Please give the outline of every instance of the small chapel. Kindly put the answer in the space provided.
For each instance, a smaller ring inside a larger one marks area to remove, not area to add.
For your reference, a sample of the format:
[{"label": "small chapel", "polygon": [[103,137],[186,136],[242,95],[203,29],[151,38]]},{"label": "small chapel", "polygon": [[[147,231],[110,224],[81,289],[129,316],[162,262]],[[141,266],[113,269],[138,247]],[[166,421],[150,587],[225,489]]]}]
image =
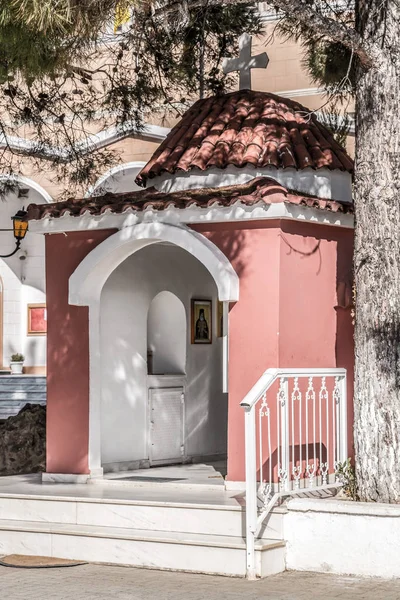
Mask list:
[{"label": "small chapel", "polygon": [[[38,257],[36,279],[23,280],[23,302],[47,300],[47,393],[45,472],[0,477],[0,554],[5,560],[34,557],[40,566],[100,563],[255,579],[286,571],[308,572],[399,578],[400,516],[398,505],[356,501],[353,471],[353,268],[354,214],[352,196],[353,161],[315,111],[296,101],[305,89],[291,90],[291,99],[274,83],[276,94],[252,89],[252,71],[267,68],[269,56],[252,52],[250,36],[243,34],[239,40],[240,57],[224,60],[224,72],[239,71],[239,89],[196,100],[170,130],[159,132],[140,162],[121,163],[120,178],[110,185],[111,170],[82,198],[47,204],[37,189],[25,214],[13,224],[30,229],[24,249],[31,259]],[[39,280],[43,245],[46,265],[46,296]],[[39,358],[46,345],[33,337],[31,348]],[[150,142],[138,137],[129,149]],[[11,259],[18,259],[19,238]],[[288,583],[297,591],[295,576]]]},{"label": "small chapel", "polygon": [[[28,209],[29,232],[45,236],[46,249],[47,337],[47,466],[42,480],[80,483],[114,474],[158,466],[227,460],[226,486],[245,482],[248,447],[245,434],[245,410],[261,399],[260,417],[268,415],[267,433],[253,434],[265,442],[257,465],[258,481],[301,487],[333,477],[336,461],[351,455],[353,343],[352,306],[352,261],[353,243],[352,160],[314,113],[293,100],[251,89],[251,69],[267,67],[267,56],[252,57],[250,37],[242,36],[240,58],[225,63],[225,70],[240,70],[240,90],[198,100],[189,108],[135,179],[141,190],[88,197],[49,204],[31,204]],[[268,370],[276,372],[272,387],[279,410],[267,404],[266,387],[260,383]],[[312,383],[320,376],[319,389]]]}]

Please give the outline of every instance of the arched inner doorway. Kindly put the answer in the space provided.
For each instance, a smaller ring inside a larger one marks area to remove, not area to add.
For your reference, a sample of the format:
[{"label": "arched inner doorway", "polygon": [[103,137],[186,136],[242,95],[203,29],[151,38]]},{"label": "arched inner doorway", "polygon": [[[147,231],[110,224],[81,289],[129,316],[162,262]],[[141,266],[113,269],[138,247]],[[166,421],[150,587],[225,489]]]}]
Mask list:
[{"label": "arched inner doorway", "polygon": [[[187,251],[170,243],[159,243],[143,248],[127,258],[112,272],[103,287],[100,305],[101,396],[101,463],[105,472],[134,469],[156,465],[221,458],[226,457],[227,419],[227,394],[223,392],[223,339],[218,337],[217,318],[218,291],[214,279],[204,265]],[[212,330],[212,342],[208,344],[193,344],[191,336],[192,299],[202,299],[211,303],[210,321],[209,325]]]},{"label": "arched inner doorway", "polygon": [[185,433],[184,386],[186,371],[187,341],[186,330],[186,312],[182,301],[174,294],[168,291],[163,291],[156,295],[150,305],[147,320],[147,352],[149,431],[148,444],[149,463],[153,465],[177,462],[181,462],[184,455]]},{"label": "arched inner doorway", "polygon": [[181,300],[174,293],[163,291],[153,298],[148,312],[147,323],[147,353],[148,375],[182,375],[186,373],[187,333],[187,318],[185,308]]}]

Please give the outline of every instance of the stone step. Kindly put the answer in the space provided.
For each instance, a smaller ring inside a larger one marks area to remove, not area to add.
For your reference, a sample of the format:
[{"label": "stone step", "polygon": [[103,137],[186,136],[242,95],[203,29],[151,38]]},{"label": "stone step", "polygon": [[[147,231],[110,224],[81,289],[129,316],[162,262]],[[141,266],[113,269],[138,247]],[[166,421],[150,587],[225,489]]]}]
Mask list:
[{"label": "stone step", "polygon": [[0,387],[0,399],[5,399],[3,400],[9,399],[13,400],[18,398],[25,399],[30,396],[34,398],[41,395],[46,398],[46,388],[35,387],[31,389],[17,388],[11,389],[13,388],[7,388],[5,389]]},{"label": "stone step", "polygon": [[0,384],[0,393],[2,398],[13,398],[17,395],[25,394],[25,396],[32,394],[42,394],[46,395],[46,387],[40,386],[30,386],[22,387],[18,386],[12,387],[2,387]]},{"label": "stone step", "polygon": [[27,386],[38,386],[46,388],[46,377],[42,376],[32,376],[6,375],[8,376],[2,375],[4,376],[0,376],[0,389],[7,388],[23,388]]},{"label": "stone step", "polygon": [[[246,553],[244,540],[240,537],[181,533],[170,531],[156,531],[105,526],[76,525],[52,522],[17,521],[2,519],[0,523],[0,555],[13,554],[23,554],[49,556],[93,562],[106,563],[232,576],[246,576]],[[281,572],[285,569],[285,545],[283,541],[271,540],[256,541],[256,569],[258,577],[263,577]]]},{"label": "stone step", "polygon": [[46,397],[46,390],[36,388],[34,389],[12,390],[10,389],[6,391],[2,390],[0,386],[0,401],[9,401],[24,400],[25,402],[31,399],[34,400],[43,398],[45,401]]},{"label": "stone step", "polygon": [[[60,488],[60,496],[55,498],[51,496],[27,496],[16,494],[0,494],[0,514],[2,519],[13,520],[28,520],[34,522],[48,522],[97,527],[106,524],[111,527],[136,529],[150,531],[173,531],[188,534],[199,534],[244,537],[245,525],[245,511],[241,505],[227,505],[219,504],[217,498],[215,504],[202,504],[141,500],[127,500],[104,498],[70,498],[62,495],[62,488]],[[276,508],[271,514],[261,534],[262,539],[273,539],[279,541],[283,539],[283,519],[287,509]],[[160,495],[160,490],[153,492],[153,496]]]}]

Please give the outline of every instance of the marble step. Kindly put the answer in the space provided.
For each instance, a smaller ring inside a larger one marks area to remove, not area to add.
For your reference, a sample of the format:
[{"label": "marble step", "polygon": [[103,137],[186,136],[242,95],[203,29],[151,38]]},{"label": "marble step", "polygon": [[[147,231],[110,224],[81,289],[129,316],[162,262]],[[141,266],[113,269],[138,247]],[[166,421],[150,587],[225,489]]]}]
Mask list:
[{"label": "marble step", "polygon": [[9,377],[0,377],[0,390],[37,390],[35,389],[46,390],[46,379],[44,378],[37,381],[29,379],[22,379],[14,375],[15,376]]},{"label": "marble step", "polygon": [[32,383],[33,382],[41,382],[46,381],[46,375],[26,375],[22,374],[17,374],[11,375],[9,374],[0,376],[0,382],[3,383],[19,381],[24,381]]},{"label": "marble step", "polygon": [[42,399],[46,401],[46,390],[37,389],[33,390],[10,390],[4,391],[0,389],[0,402],[22,400],[26,402],[31,399],[33,401]]},{"label": "marble step", "polygon": [[[93,562],[117,564],[233,576],[245,576],[246,568],[246,553],[244,540],[240,537],[179,533],[171,531],[155,531],[105,526],[75,525],[62,523],[49,523],[26,521],[18,521],[2,519],[0,523],[0,555],[11,554],[23,554],[49,556]],[[257,576],[264,577],[281,572],[285,569],[285,545],[283,541],[271,540],[261,540],[256,543],[256,556]]]},{"label": "marble step", "polygon": [[25,400],[23,401],[31,400],[33,401],[42,399],[46,401],[46,390],[38,388],[29,390],[29,389],[2,390],[0,386],[0,402],[10,401]]},{"label": "marble step", "polygon": [[[150,531],[173,531],[188,534],[198,534],[243,537],[245,529],[245,511],[241,505],[225,505],[216,499],[215,504],[172,502],[156,500],[126,500],[107,498],[82,498],[62,496],[62,489],[58,497],[0,494],[0,515],[2,519],[21,521],[26,520],[42,523],[46,522],[95,527],[106,525],[115,528],[126,528]],[[283,521],[286,510],[282,508],[275,508],[260,535],[263,539],[283,540]]]}]

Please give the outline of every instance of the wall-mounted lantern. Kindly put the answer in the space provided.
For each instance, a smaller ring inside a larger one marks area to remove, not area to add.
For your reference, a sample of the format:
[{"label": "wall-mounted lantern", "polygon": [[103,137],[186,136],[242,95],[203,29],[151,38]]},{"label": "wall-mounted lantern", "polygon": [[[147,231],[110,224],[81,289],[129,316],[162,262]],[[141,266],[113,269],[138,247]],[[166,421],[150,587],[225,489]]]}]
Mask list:
[{"label": "wall-mounted lantern", "polygon": [[14,237],[16,241],[16,247],[12,253],[5,255],[0,255],[0,258],[7,258],[13,256],[20,248],[21,243],[23,239],[24,239],[28,229],[28,222],[26,218],[27,214],[26,210],[20,210],[11,218],[13,222],[13,229],[0,229],[0,231],[13,231]]}]

